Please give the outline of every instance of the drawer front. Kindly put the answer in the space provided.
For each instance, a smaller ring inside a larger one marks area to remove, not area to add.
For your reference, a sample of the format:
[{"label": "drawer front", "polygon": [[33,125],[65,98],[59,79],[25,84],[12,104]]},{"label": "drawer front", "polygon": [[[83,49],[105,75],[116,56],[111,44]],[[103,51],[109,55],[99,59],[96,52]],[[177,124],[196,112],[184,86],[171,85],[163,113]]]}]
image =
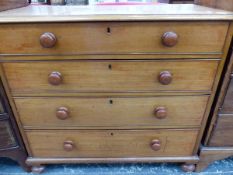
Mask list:
[{"label": "drawer front", "polygon": [[209,144],[209,146],[223,146],[221,147],[228,146],[233,146],[233,114],[220,114],[217,121],[215,128],[213,130],[211,138]]},{"label": "drawer front", "polygon": [[8,121],[4,120],[0,121],[0,149],[5,149],[17,146],[17,143],[13,133],[13,131]]},{"label": "drawer front", "polygon": [[218,65],[218,61],[212,60],[200,60],[198,61],[147,61],[99,61],[91,62],[87,61],[73,62],[45,62],[9,63],[3,63],[3,65],[8,82],[13,95],[17,94],[28,93],[39,95],[42,93],[64,93],[87,92],[125,92],[148,91],[175,91],[184,90],[211,91],[213,83]]},{"label": "drawer front", "polygon": [[34,131],[27,131],[26,133],[32,152],[32,156],[37,157],[107,157],[129,157],[146,156],[150,157],[155,156],[188,156],[192,155],[197,135],[197,130],[130,130],[81,130],[78,131],[58,130],[51,131],[51,130],[38,131],[32,130]]},{"label": "drawer front", "polygon": [[126,127],[131,128],[165,126],[200,126],[205,109],[208,100],[208,96],[172,96],[170,97],[156,97],[134,98],[52,98],[15,98],[17,109],[20,115],[20,119],[24,126],[45,128],[49,129],[51,127]]},{"label": "drawer front", "polygon": [[[87,53],[91,54],[106,53],[116,54],[123,53],[159,53],[163,52],[180,53],[185,53],[222,52],[223,45],[228,28],[228,22],[122,22],[116,23],[112,22],[108,23],[104,22],[105,23],[85,23],[55,24],[19,24],[1,25],[0,30],[0,46],[0,54],[26,54],[30,53],[35,54],[64,54],[68,53],[72,54],[79,53]],[[164,42],[170,45],[176,44],[172,47],[164,46]],[[162,36],[164,36],[165,40],[161,40]]]},{"label": "drawer front", "polygon": [[226,95],[224,99],[224,101],[221,109],[221,113],[233,113],[233,81],[232,77],[233,79],[233,73],[231,76],[231,79],[227,90]]}]

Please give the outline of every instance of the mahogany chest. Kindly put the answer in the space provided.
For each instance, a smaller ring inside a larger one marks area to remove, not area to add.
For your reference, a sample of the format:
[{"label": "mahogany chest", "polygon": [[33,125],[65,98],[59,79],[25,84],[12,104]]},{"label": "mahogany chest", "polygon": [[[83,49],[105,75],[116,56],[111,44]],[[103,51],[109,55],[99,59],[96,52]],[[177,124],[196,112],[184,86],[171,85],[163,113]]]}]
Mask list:
[{"label": "mahogany chest", "polygon": [[160,5],[156,6],[98,6],[74,7],[29,6],[21,9],[0,13],[0,44],[1,74],[4,80],[4,87],[9,90],[9,97],[29,155],[26,162],[33,167],[33,172],[41,172],[44,164],[57,163],[138,162],[182,162],[184,171],[193,171],[199,159],[197,154],[202,136],[226,58],[226,54],[229,48],[232,25],[233,13],[194,5]]}]

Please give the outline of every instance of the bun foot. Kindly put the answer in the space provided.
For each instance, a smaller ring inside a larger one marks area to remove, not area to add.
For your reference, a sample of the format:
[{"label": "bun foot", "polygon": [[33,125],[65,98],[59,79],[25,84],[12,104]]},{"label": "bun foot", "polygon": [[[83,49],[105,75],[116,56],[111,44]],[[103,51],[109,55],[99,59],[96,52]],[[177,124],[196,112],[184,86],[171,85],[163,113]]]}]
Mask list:
[{"label": "bun foot", "polygon": [[194,172],[196,167],[195,166],[194,164],[183,164],[182,166],[181,164],[181,169],[185,172]]},{"label": "bun foot", "polygon": [[31,170],[32,172],[33,173],[40,174],[44,171],[45,167],[46,166],[40,166],[42,165],[38,166],[32,166]]}]

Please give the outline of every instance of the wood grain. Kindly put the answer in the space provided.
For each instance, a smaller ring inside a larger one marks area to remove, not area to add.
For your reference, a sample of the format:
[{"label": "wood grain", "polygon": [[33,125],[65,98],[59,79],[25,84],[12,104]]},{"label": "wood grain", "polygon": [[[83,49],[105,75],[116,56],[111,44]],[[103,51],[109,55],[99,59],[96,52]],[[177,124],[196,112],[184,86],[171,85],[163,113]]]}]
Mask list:
[{"label": "wood grain", "polygon": [[[167,53],[171,52],[180,53],[184,52],[195,53],[222,52],[222,50],[229,23],[227,22],[103,22],[101,23],[77,23],[31,24],[6,24],[0,26],[0,46],[1,44],[0,53],[3,54],[54,54],[73,54],[84,53],[88,54],[115,53],[154,53],[158,52]],[[51,32],[57,39],[56,45],[52,48],[46,48],[42,47],[39,39],[44,32]],[[164,46],[161,39],[165,32],[175,32],[178,36],[178,42],[175,46],[171,47]],[[108,32],[107,28],[110,28],[111,32]]]},{"label": "wood grain", "polygon": [[216,3],[217,0],[194,0],[195,5],[196,4],[205,6],[210,7],[215,7]]},{"label": "wood grain", "polygon": [[[194,61],[165,61],[167,62],[159,61],[99,61],[91,62],[87,61],[73,62],[50,62],[35,62],[3,63],[4,70],[12,93],[15,94],[21,93],[22,94],[32,93],[35,95],[39,95],[44,92],[55,93],[89,92],[131,92],[138,91],[142,92],[149,91],[186,91],[190,90],[207,91],[211,91],[213,83],[218,66],[218,61],[208,61],[202,60],[197,61],[193,60]],[[63,78],[63,84],[56,86],[50,85],[48,82],[48,75],[55,71],[60,72]],[[166,85],[161,84],[158,80],[159,73],[165,70],[170,71],[173,76],[172,84]]]},{"label": "wood grain", "polygon": [[[221,107],[221,109],[220,113],[226,114],[231,113],[233,114],[233,105],[232,107],[233,101],[233,81],[232,77],[233,79],[233,74],[231,74],[230,82],[227,83],[229,83],[228,87],[225,88],[226,92],[226,93],[223,103]],[[226,81],[228,81],[227,77],[225,80]],[[232,54],[232,58],[233,60],[233,56]]]},{"label": "wood grain", "polygon": [[7,95],[2,83],[2,79],[3,77],[1,75],[0,82],[0,93],[1,99],[0,97],[1,105],[5,109],[1,111],[0,124],[0,157],[6,157],[11,159],[17,162],[25,171],[29,172],[31,167],[26,165],[25,161],[28,155],[26,150],[24,146],[25,146],[20,134],[19,127],[17,124],[8,100]]},{"label": "wood grain", "polygon": [[75,22],[90,21],[94,22],[99,21],[160,21],[210,21],[229,20],[233,19],[232,13],[220,10],[208,8],[191,4],[161,4],[159,5],[144,5],[136,6],[138,5],[114,6],[34,6],[32,5],[25,8],[8,11],[0,13],[0,23],[34,23],[38,22],[42,23],[49,22]]},{"label": "wood grain", "polygon": [[[58,98],[49,98],[44,97],[40,98],[15,98],[15,101],[20,118],[21,121],[25,127],[30,127],[53,128],[57,126],[64,128],[76,127],[81,128],[106,127],[110,128],[115,127],[119,127],[138,128],[162,126],[167,127],[172,126],[181,127],[200,126],[205,110],[206,105],[208,100],[208,96],[166,96],[162,97],[147,97],[125,98]],[[69,109],[69,119],[61,120],[56,117],[56,111],[61,105]],[[167,113],[166,118],[160,119],[156,118],[154,113],[156,108],[160,106],[166,107]]]},{"label": "wood grain", "polygon": [[[69,131],[65,130],[56,130],[52,131],[48,130],[40,131],[33,130],[31,131],[27,131],[27,136],[28,136],[30,145],[32,149],[32,156],[37,157],[48,157],[52,158],[67,157],[84,157],[88,158],[93,157],[107,157],[111,158],[118,157],[141,157],[146,156],[150,157],[157,156],[191,156],[194,147],[197,134],[197,130],[101,130],[81,130],[77,131],[73,130]],[[63,142],[68,139],[71,140],[75,143],[75,149],[72,151],[68,151],[68,152],[63,149]],[[151,149],[150,144],[153,139],[159,139],[161,142],[161,148],[158,152]]]},{"label": "wood grain", "polygon": [[1,0],[0,3],[0,11],[6,10],[13,9],[21,7],[24,7],[30,4],[28,2],[27,0]]},{"label": "wood grain", "polygon": [[212,146],[216,147],[217,146],[221,147],[228,146],[233,146],[233,142],[232,138],[233,132],[233,114],[219,114],[218,120],[215,127],[212,132],[211,138],[210,138],[208,146]]},{"label": "wood grain", "polygon": [[0,123],[0,136],[1,140],[0,145],[0,149],[10,149],[16,147],[18,144],[15,137],[13,132],[12,127],[8,121],[6,120],[1,120]]},{"label": "wood grain", "polygon": [[42,158],[32,157],[28,157],[26,161],[28,165],[37,165],[44,164],[44,162],[48,163],[49,164],[61,164],[68,163],[72,164],[83,163],[146,163],[152,163],[171,162],[179,162],[196,163],[199,161],[199,157],[196,155],[194,156],[187,156],[179,157],[181,156],[171,157],[158,157],[160,156],[152,157],[134,157],[110,158],[105,157],[101,158],[56,158]]},{"label": "wood grain", "polygon": [[233,11],[233,1],[231,0],[195,0],[194,2],[197,4],[206,6],[210,7],[217,8],[225,10]]},{"label": "wood grain", "polygon": [[[211,131],[212,126],[215,116],[210,116],[210,111],[211,111],[213,107],[213,103],[215,99],[218,88],[219,83],[221,82],[220,80],[223,72],[224,66],[226,62],[229,50],[230,45],[231,45],[233,30],[233,23],[231,23],[228,32],[223,49],[223,53],[221,62],[220,62],[213,86],[213,92],[210,97],[208,104],[206,108],[206,112],[204,118],[203,116],[202,126],[199,133],[198,139],[194,152],[198,152],[201,142],[202,138],[204,141],[204,139],[208,140],[209,135],[209,131]],[[204,131],[208,126],[208,130],[205,136],[205,138],[203,138],[203,135]],[[210,126],[207,122],[208,118],[210,120],[212,120]],[[205,140],[204,142],[206,143]],[[211,117],[213,118],[210,118]]]},{"label": "wood grain", "polygon": [[233,1],[231,0],[216,0],[216,6],[214,7],[226,10],[233,11]]},{"label": "wood grain", "polygon": [[[8,104],[6,107],[9,106],[9,112],[10,112],[13,117],[14,115],[14,120],[13,124],[15,125],[15,129],[17,125],[17,127],[18,129],[16,133],[20,139],[19,140],[23,148],[25,145],[25,149],[24,150],[28,153],[30,153],[30,149],[25,132],[24,131],[23,127],[18,115],[14,101],[12,97],[12,95],[9,90],[9,87],[4,73],[1,63],[0,66],[0,73],[2,85],[2,89],[5,89],[1,91],[4,92],[5,95],[1,97],[4,97]],[[22,159],[26,159],[27,155],[23,152],[21,154],[21,155],[18,160],[21,161]],[[14,155],[19,151],[17,150],[14,152],[11,153]],[[21,162],[23,167],[25,164],[25,162]],[[22,151],[23,151],[19,146],[19,149]]]},{"label": "wood grain", "polygon": [[[230,80],[230,76],[232,72],[233,59],[233,55],[231,52],[230,54],[230,49],[233,33],[233,23],[231,23],[226,40],[224,48],[224,53],[222,57],[225,60],[229,60],[228,65],[227,67],[226,65],[226,69],[224,74],[218,74],[218,76],[222,76],[223,80],[219,83],[222,83],[219,89],[219,91],[216,97],[217,99],[215,106],[211,106],[213,110],[212,114],[210,117],[210,124],[206,127],[208,127],[206,135],[204,139],[204,145],[207,146],[209,141],[212,130],[215,125],[216,121],[217,121],[219,109],[223,103],[225,95],[226,95],[226,90],[229,84]],[[221,70],[223,70],[223,67],[225,62],[221,63]]]},{"label": "wood grain", "polygon": [[202,147],[200,150],[200,159],[198,163],[197,162],[196,171],[198,172],[202,171],[206,168],[207,168],[209,164],[215,161],[227,158],[232,156],[233,154],[233,148],[231,147]]},{"label": "wood grain", "polygon": [[[127,162],[136,160],[141,161],[149,161],[182,160],[192,164],[198,149],[217,88],[232,36],[233,27],[228,28],[233,17],[232,13],[193,5],[161,6],[150,7],[99,7],[69,8],[44,6],[35,8],[31,6],[21,9],[0,13],[0,44],[1,64],[4,69],[3,77],[10,98],[15,97],[11,102],[30,155],[39,164],[61,162],[103,161],[103,159],[115,162],[121,160]],[[40,37],[44,32],[51,32],[57,40],[47,45],[47,37],[45,46],[53,48],[45,48],[41,46]],[[175,33],[177,37],[168,37],[170,45],[164,46],[161,38],[166,32]],[[157,108],[164,109],[161,119],[155,118],[154,113]],[[159,74],[167,70],[171,75],[165,77],[164,81],[159,81]],[[49,76],[53,72],[58,72],[59,78],[52,76],[52,82]],[[57,109],[63,109],[58,116]],[[38,61],[22,61],[24,60],[40,60]],[[56,119],[59,115],[63,120]],[[80,23],[71,23],[78,20]],[[25,124],[23,129],[21,122]],[[100,8],[105,10],[100,12]],[[6,57],[10,55],[14,57]],[[78,61],[74,59],[82,59]]]}]

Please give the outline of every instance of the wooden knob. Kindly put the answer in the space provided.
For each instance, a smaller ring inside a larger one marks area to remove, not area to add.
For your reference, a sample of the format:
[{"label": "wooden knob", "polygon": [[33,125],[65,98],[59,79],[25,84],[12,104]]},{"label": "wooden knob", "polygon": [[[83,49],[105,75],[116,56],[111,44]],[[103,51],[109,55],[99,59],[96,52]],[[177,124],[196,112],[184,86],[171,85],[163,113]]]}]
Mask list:
[{"label": "wooden knob", "polygon": [[74,141],[69,140],[65,141],[63,146],[64,150],[68,151],[72,151],[74,148],[75,147],[73,142]]},{"label": "wooden knob", "polygon": [[176,45],[178,41],[178,35],[174,32],[167,32],[163,34],[162,38],[162,42],[165,46],[170,47],[172,47]]},{"label": "wooden knob", "polygon": [[166,108],[164,107],[157,107],[155,110],[155,115],[158,119],[162,119],[166,118],[167,114]]},{"label": "wooden knob", "polygon": [[40,43],[42,47],[47,48],[51,48],[55,46],[57,41],[56,37],[53,33],[47,32],[45,33],[43,33],[40,37]]},{"label": "wooden knob", "polygon": [[164,85],[167,85],[171,83],[172,81],[172,76],[170,72],[168,71],[164,71],[159,74],[159,78],[158,78],[160,83]]},{"label": "wooden knob", "polygon": [[64,120],[68,118],[69,118],[69,112],[68,108],[64,107],[59,107],[56,112],[56,115],[58,119]]},{"label": "wooden knob", "polygon": [[53,72],[49,75],[48,80],[48,82],[52,85],[60,85],[62,82],[62,77],[61,73],[57,72]]},{"label": "wooden knob", "polygon": [[160,140],[156,139],[155,139],[151,141],[151,148],[155,151],[157,151],[161,149],[161,144]]},{"label": "wooden knob", "polygon": [[182,170],[185,172],[194,172],[196,168],[197,167],[193,164],[185,164],[181,165]]}]

